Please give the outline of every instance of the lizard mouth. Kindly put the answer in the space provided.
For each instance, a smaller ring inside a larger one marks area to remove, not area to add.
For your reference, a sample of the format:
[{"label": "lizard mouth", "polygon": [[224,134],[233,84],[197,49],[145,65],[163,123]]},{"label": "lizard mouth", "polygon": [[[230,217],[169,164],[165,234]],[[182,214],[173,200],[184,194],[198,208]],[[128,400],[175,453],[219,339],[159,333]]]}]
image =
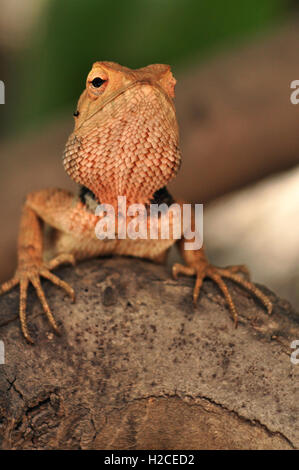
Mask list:
[{"label": "lizard mouth", "polygon": [[153,88],[156,88],[164,97],[168,103],[168,104],[173,110],[175,112],[174,104],[170,97],[166,94],[164,90],[161,86],[157,84],[153,85],[147,80],[135,80],[135,81],[125,86],[109,96],[106,100],[102,101],[100,105],[91,113],[84,119],[80,125],[78,125],[77,130],[78,130],[87,123],[105,108],[108,104],[112,102],[132,88],[138,85],[142,86],[143,85],[149,85]]},{"label": "lizard mouth", "polygon": [[89,114],[87,118],[85,118],[82,122],[77,128],[78,130],[87,122],[93,118],[100,112],[105,108],[105,106],[112,102],[131,88],[133,88],[136,84],[141,82],[137,81],[133,82],[126,86],[125,86],[116,92],[109,96],[106,100],[102,101],[100,105],[95,109],[93,113]]}]

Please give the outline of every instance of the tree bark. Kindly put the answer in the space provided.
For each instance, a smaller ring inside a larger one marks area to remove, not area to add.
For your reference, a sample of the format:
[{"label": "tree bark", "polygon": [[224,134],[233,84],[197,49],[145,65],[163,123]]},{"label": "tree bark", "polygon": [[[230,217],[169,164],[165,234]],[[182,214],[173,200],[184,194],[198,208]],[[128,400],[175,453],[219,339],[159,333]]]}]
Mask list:
[{"label": "tree bark", "polygon": [[5,344],[5,364],[0,365],[0,432],[2,449],[285,449],[299,448],[298,391],[299,366],[290,361],[290,342],[299,338],[299,317],[288,304],[263,287],[274,303],[274,312],[269,318],[261,305],[240,288],[228,283],[241,317],[238,329],[234,329],[222,296],[211,281],[205,281],[197,307],[192,306],[193,279],[184,278],[172,281],[167,268],[139,260],[123,258],[108,258],[78,264],[75,268],[63,267],[57,273],[73,285],[77,293],[77,302],[71,305],[68,298],[47,281],[43,283],[47,298],[61,325],[62,334],[59,338],[51,332],[33,290],[29,293],[28,306],[30,330],[36,341],[34,346],[27,345],[21,335],[17,315],[19,295],[16,289],[0,299],[0,338]]}]

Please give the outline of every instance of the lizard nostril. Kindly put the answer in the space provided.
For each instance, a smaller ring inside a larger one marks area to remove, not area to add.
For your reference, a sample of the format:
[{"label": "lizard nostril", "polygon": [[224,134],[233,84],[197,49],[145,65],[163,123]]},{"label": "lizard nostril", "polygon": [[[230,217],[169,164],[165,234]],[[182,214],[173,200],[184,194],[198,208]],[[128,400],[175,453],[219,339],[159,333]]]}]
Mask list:
[{"label": "lizard nostril", "polygon": [[74,118],[75,117],[78,117],[80,113],[79,113],[78,109],[77,111],[73,113]]}]

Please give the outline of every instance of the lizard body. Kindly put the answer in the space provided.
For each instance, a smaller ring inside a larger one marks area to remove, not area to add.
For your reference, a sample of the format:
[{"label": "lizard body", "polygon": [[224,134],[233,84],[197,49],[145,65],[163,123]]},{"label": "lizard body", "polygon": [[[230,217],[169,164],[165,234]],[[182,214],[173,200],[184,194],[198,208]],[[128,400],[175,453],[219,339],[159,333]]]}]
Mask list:
[{"label": "lizard body", "polygon": [[[205,257],[203,248],[196,250],[185,250],[183,237],[178,241],[173,237],[166,239],[120,239],[98,240],[95,231],[99,218],[94,212],[94,206],[100,203],[109,204],[116,208],[118,196],[126,196],[127,204],[142,204],[146,207],[152,202],[161,200],[170,203],[171,198],[165,189],[166,184],[176,175],[180,165],[179,136],[175,110],[173,101],[175,81],[169,66],[158,64],[134,70],[109,62],[96,62],[88,75],[85,88],[79,100],[75,118],[75,127],[66,144],[63,161],[67,173],[82,186],[80,196],[58,189],[47,189],[31,193],[27,196],[22,212],[18,242],[18,264],[14,277],[1,286],[0,293],[6,292],[19,283],[20,289],[20,302],[19,313],[22,332],[29,343],[33,343],[26,322],[26,305],[28,284],[32,283],[42,304],[45,313],[54,330],[58,333],[58,326],[49,306],[41,285],[40,278],[44,277],[65,290],[74,301],[75,295],[73,289],[51,271],[63,263],[74,263],[78,260],[112,254],[146,258],[156,262],[162,262],[166,259],[167,251],[174,243],[178,242],[186,265],[176,263],[172,269],[175,279],[180,274],[196,277],[192,300],[196,303],[203,280],[208,276],[218,285],[225,298],[236,325],[238,317],[235,306],[224,280],[229,278],[254,294],[264,305],[270,314],[272,310],[271,302],[257,287],[239,274],[247,270],[242,265],[223,268],[212,266]],[[44,244],[44,225],[51,227],[51,233],[47,231]],[[170,226],[174,220],[170,218]]]}]

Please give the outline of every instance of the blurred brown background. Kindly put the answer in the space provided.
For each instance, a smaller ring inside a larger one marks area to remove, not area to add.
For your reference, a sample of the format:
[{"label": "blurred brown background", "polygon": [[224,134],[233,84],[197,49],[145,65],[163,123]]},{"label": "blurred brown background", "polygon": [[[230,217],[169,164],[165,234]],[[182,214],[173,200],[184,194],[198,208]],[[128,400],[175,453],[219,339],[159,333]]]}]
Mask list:
[{"label": "blurred brown background", "polygon": [[[61,157],[65,141],[73,125],[72,115],[92,62],[99,60],[113,60],[133,68],[157,62],[171,64],[178,83],[176,90],[176,103],[180,127],[183,162],[181,173],[171,185],[173,194],[197,202],[206,203],[205,239],[212,261],[226,264],[247,263],[252,270],[254,279],[267,284],[299,306],[299,248],[298,244],[299,184],[296,167],[299,160],[299,107],[290,103],[290,82],[299,78],[299,20],[296,2],[281,0],[206,1],[188,0],[135,0],[107,2],[96,0],[26,0],[0,0],[0,78],[6,85],[6,104],[0,106],[0,216],[1,223],[0,254],[1,258],[0,277],[2,281],[12,274],[16,259],[16,241],[21,204],[27,192],[49,186],[75,188],[62,168]],[[214,200],[233,191],[233,195],[219,202]],[[290,170],[285,176],[279,172]],[[277,193],[285,196],[277,199]]]}]

